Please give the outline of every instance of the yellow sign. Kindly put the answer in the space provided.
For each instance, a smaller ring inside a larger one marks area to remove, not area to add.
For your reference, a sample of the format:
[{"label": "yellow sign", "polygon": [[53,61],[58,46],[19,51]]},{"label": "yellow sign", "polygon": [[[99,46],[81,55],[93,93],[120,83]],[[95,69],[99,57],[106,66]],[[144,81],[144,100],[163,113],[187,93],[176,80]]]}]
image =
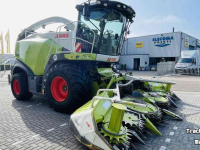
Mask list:
[{"label": "yellow sign", "polygon": [[137,42],[135,45],[136,48],[142,48],[143,46],[143,42]]},{"label": "yellow sign", "polygon": [[9,29],[5,37],[5,40],[7,44],[7,52],[9,55],[10,51],[10,38]]},{"label": "yellow sign", "polygon": [[3,40],[3,36],[1,32],[0,39],[0,46],[1,44],[0,50],[0,54],[2,54],[3,56],[4,52]]},{"label": "yellow sign", "polygon": [[189,38],[186,38],[185,36],[184,45],[185,47],[189,47]]}]

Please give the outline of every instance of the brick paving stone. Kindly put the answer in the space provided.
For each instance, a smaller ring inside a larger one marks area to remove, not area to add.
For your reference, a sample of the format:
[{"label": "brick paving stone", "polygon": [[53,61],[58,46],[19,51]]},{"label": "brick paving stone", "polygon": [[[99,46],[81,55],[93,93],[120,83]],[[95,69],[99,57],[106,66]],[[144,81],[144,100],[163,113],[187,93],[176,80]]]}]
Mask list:
[{"label": "brick paving stone", "polygon": [[166,147],[165,146],[161,146],[159,150],[166,150]]},{"label": "brick paving stone", "polygon": [[165,142],[170,143],[171,139],[167,138],[166,138]]},{"label": "brick paving stone", "polygon": [[[80,143],[76,139],[69,130],[69,123],[70,115],[60,113],[56,112],[46,103],[46,99],[40,96],[34,96],[31,100],[25,101],[17,101],[12,95],[10,87],[7,83],[0,82],[0,146],[0,150],[10,150],[14,149],[18,150],[32,150],[51,149],[72,150],[70,149],[79,150],[88,150],[85,146]],[[162,146],[167,148],[165,150],[199,150],[200,146],[194,144],[195,139],[200,139],[200,134],[187,134],[185,129],[189,128],[191,129],[200,128],[200,87],[200,78],[194,77],[189,77],[188,80],[194,83],[188,82],[186,77],[179,77],[181,78],[174,77],[165,78],[172,81],[177,81],[177,85],[172,88],[178,96],[183,100],[176,102],[179,107],[175,112],[181,114],[183,117],[183,121],[167,120],[168,124],[164,124],[164,126],[158,126],[158,128],[163,135],[161,137],[154,135],[151,136],[145,135],[148,139],[144,140],[146,145],[135,144],[138,150],[159,150]],[[12,144],[20,141],[24,141],[21,143],[13,146]],[[174,136],[169,136],[170,132],[174,132]],[[167,138],[170,139],[170,143],[165,142]],[[54,128],[51,132],[47,132],[47,130],[51,129]],[[33,107],[26,107],[31,105]],[[66,124],[65,127],[61,125]]]}]

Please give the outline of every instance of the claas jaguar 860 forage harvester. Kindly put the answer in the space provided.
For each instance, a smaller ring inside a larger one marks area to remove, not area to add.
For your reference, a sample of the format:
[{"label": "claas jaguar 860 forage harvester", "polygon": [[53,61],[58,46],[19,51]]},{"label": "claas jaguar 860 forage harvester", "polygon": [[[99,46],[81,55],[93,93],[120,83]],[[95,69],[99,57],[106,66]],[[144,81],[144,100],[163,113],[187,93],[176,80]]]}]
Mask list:
[{"label": "claas jaguar 860 forage harvester", "polygon": [[[70,124],[70,130],[77,139],[91,149],[103,149],[107,150],[114,149],[136,149],[134,142],[138,142],[144,145],[144,133],[149,134],[149,131],[157,135],[162,135],[154,124],[161,124],[165,122],[164,115],[170,116],[172,118],[178,120],[183,120],[180,116],[172,112],[177,106],[174,101],[179,99],[175,94],[170,91],[173,82],[167,82],[148,80],[135,77],[129,73],[123,74],[116,69],[115,65],[110,65],[118,62],[123,46],[124,40],[129,32],[129,28],[135,16],[135,11],[129,6],[120,2],[105,0],[99,0],[95,1],[89,1],[75,7],[79,11],[78,20],[73,22],[60,17],[52,17],[38,22],[25,29],[19,34],[16,45],[15,54],[16,59],[12,71],[12,77],[11,86],[13,94],[17,100],[26,100],[31,98],[35,94],[43,94],[55,110],[62,112],[71,112],[76,111],[71,115]],[[39,28],[49,25],[55,23],[63,23],[56,30],[44,33],[37,32]]]},{"label": "claas jaguar 860 forage harvester", "polygon": [[[101,87],[107,83],[102,81],[97,69],[100,68],[108,68],[113,63],[118,62],[121,51],[123,45],[123,41],[129,31],[129,27],[135,16],[135,12],[131,7],[119,2],[113,1],[88,1],[90,2],[75,6],[79,13],[78,16],[78,21],[73,22],[63,18],[57,17],[49,18],[38,22],[25,29],[19,34],[16,45],[15,54],[16,60],[12,72],[12,83],[11,83],[13,95],[19,100],[26,100],[30,98],[36,93],[46,95],[52,107],[59,111],[72,112],[91,98],[97,91]],[[39,33],[37,29],[54,23],[62,23],[63,25],[59,26],[55,32]]]}]

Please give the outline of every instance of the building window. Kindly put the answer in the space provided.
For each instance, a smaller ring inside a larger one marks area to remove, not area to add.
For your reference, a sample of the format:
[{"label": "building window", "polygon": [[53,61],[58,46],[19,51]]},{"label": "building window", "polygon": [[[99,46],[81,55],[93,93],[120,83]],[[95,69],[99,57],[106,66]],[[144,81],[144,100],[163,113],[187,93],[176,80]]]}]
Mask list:
[{"label": "building window", "polygon": [[191,45],[189,45],[189,50],[195,50],[195,47]]},{"label": "building window", "polygon": [[150,60],[149,65],[156,66],[158,62],[159,64],[162,60],[164,58],[165,63],[166,62],[170,61],[174,61],[175,63],[175,57],[156,57],[157,58],[151,58],[150,57],[149,62]]}]

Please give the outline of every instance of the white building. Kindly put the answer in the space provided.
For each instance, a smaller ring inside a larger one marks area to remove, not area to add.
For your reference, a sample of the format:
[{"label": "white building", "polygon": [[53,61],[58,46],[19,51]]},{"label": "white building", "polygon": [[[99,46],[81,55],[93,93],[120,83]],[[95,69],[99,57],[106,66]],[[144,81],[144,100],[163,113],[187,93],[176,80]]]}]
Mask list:
[{"label": "white building", "polygon": [[120,63],[122,64],[126,64],[128,70],[138,70],[140,66],[141,67],[148,67],[148,66],[152,67],[152,66],[156,67],[159,62],[164,58],[165,61],[177,61],[181,55],[181,51],[184,50],[200,50],[200,40],[197,39],[193,37],[182,32],[173,32],[171,33],[166,33],[153,35],[137,37],[130,38],[125,42],[123,52],[121,57],[120,58]]}]

